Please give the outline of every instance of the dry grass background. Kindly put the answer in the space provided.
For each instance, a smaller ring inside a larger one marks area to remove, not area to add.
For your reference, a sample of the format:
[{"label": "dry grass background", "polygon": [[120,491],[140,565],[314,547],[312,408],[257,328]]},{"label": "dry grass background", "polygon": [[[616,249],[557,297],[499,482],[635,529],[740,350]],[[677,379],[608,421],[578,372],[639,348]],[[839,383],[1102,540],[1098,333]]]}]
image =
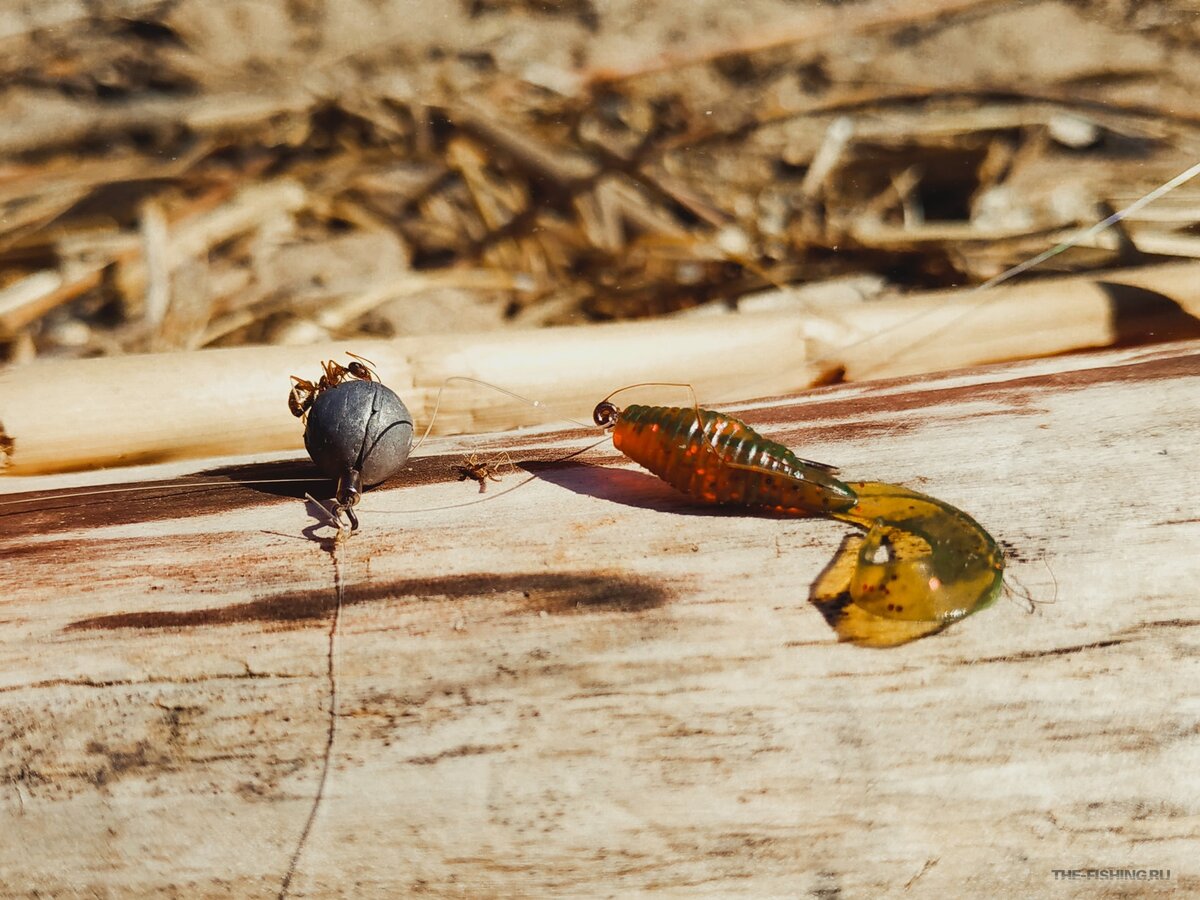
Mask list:
[{"label": "dry grass background", "polygon": [[[727,309],[770,284],[804,287],[771,302],[800,305],[822,296],[874,297],[916,288],[977,284],[1194,163],[1200,143],[1200,23],[1194,4],[1047,0],[1021,4],[935,0],[893,3],[450,0],[441,3],[289,0],[62,3],[12,4],[0,19],[0,354],[5,362],[260,343],[305,344],[327,339],[472,331],[653,316],[715,305]],[[1089,248],[1076,249],[1045,268],[1093,269],[1200,255],[1200,189],[1183,189]]]}]

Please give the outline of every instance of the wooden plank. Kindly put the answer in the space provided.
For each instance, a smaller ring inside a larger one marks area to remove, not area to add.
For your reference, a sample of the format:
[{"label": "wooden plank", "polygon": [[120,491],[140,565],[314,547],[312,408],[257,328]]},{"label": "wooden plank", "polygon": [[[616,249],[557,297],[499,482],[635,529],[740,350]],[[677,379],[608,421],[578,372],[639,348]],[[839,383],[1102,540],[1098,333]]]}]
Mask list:
[{"label": "wooden plank", "polygon": [[[836,523],[719,513],[696,507],[604,446],[573,462],[533,465],[595,437],[568,430],[445,441],[361,505],[362,530],[336,551],[345,600],[333,656],[338,708],[327,787],[290,886],[294,896],[604,895],[662,891],[751,896],[1128,895],[1127,883],[1057,883],[1051,870],[1109,866],[1171,869],[1170,882],[1138,882],[1139,892],[1200,889],[1193,856],[1200,815],[1196,568],[1200,341],[826,389],[741,409],[748,421],[809,457],[839,463],[847,477],[901,482],[963,507],[1009,547],[1009,572],[1042,601],[1033,614],[1004,601],[937,636],[886,652],[839,644],[806,595],[848,529]],[[0,895],[248,896],[278,894],[314,799],[330,724],[327,672],[335,564],[295,486],[229,484],[206,490],[53,498],[0,509]],[[478,499],[449,469],[464,453],[506,450],[536,478],[480,505],[394,514]],[[240,467],[229,478],[304,470],[275,462]],[[71,476],[5,481],[8,486],[69,485]]]}]

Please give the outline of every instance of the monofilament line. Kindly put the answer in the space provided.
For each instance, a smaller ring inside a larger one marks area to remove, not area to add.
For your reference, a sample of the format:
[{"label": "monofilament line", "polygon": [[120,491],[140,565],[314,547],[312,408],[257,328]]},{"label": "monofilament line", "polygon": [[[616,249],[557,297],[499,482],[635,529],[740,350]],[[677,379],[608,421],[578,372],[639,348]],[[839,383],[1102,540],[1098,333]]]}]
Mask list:
[{"label": "monofilament line", "polygon": [[315,823],[318,811],[325,793],[332,762],[339,702],[336,673],[336,655],[341,616],[344,603],[344,584],[339,553],[342,543],[342,535],[340,531],[330,551],[334,577],[335,607],[328,634],[327,673],[329,715],[320,778],[310,811],[290,861],[278,894],[279,900],[286,900],[300,860]]},{"label": "monofilament line", "polygon": [[974,290],[985,290],[1007,281],[1080,244],[1088,241],[1124,219],[1134,214],[1192,179],[1200,174],[1200,161],[1188,169],[1143,196],[1128,206],[1116,212],[1063,242],[999,274],[977,286]]},{"label": "monofilament line", "polygon": [[[999,285],[1092,238],[1191,180],[1200,175],[1200,161],[1129,205],[1087,228],[1081,230],[1057,245],[1004,271],[971,289],[971,293],[984,293],[988,289]],[[942,323],[939,328],[899,347],[893,347],[891,353],[876,360],[876,369],[882,364],[901,357],[923,345],[948,328],[961,323],[984,308],[990,299],[985,297],[978,302],[972,303]],[[896,324],[890,330],[908,327],[944,311],[944,306],[931,306]],[[872,334],[839,348],[836,354],[830,354],[813,361],[812,365],[835,359],[846,351],[875,340],[880,334]],[[872,370],[868,368],[857,376],[869,375]]]}]

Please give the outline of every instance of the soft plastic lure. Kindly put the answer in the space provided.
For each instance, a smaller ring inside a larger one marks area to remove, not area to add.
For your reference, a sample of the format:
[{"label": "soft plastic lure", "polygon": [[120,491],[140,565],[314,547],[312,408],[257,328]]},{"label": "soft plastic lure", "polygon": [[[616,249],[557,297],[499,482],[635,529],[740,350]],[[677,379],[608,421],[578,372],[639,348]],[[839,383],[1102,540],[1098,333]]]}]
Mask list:
[{"label": "soft plastic lure", "polygon": [[896,485],[873,482],[842,483],[831,466],[797,457],[790,449],[763,437],[737,418],[698,408],[635,406],[620,409],[607,399],[595,408],[593,419],[611,431],[615,447],[686,495],[705,503],[742,506],[787,514],[824,516],[852,523],[866,531],[866,535],[849,537],[814,589],[813,600],[845,641],[888,647],[932,633],[994,602],[1003,581],[1003,555],[991,536],[966,513],[933,497]]}]

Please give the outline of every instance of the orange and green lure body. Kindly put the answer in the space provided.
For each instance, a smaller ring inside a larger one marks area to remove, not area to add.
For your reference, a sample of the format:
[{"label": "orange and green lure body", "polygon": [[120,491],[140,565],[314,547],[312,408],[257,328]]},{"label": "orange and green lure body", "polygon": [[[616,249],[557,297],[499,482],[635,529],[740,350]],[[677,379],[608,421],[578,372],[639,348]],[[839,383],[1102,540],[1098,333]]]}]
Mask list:
[{"label": "orange and green lure body", "polygon": [[765,438],[737,418],[698,408],[631,406],[621,410],[607,400],[595,407],[594,422],[611,430],[615,448],[690,497],[706,503],[741,506],[792,515],[821,516],[852,523],[866,533],[848,538],[813,588],[812,599],[842,639],[869,646],[895,646],[941,630],[956,621],[993,603],[1003,582],[1004,556],[991,535],[966,513],[936,498],[896,485],[874,482],[841,482],[832,467],[797,457],[789,448]]},{"label": "orange and green lure body", "polygon": [[621,410],[606,402],[596,408],[596,422],[611,428],[614,447],[685,494],[706,503],[737,505],[790,514],[825,516],[852,509],[857,501],[854,491],[833,475],[834,468],[799,458],[789,448],[765,438],[738,419],[711,410],[633,405]]}]

